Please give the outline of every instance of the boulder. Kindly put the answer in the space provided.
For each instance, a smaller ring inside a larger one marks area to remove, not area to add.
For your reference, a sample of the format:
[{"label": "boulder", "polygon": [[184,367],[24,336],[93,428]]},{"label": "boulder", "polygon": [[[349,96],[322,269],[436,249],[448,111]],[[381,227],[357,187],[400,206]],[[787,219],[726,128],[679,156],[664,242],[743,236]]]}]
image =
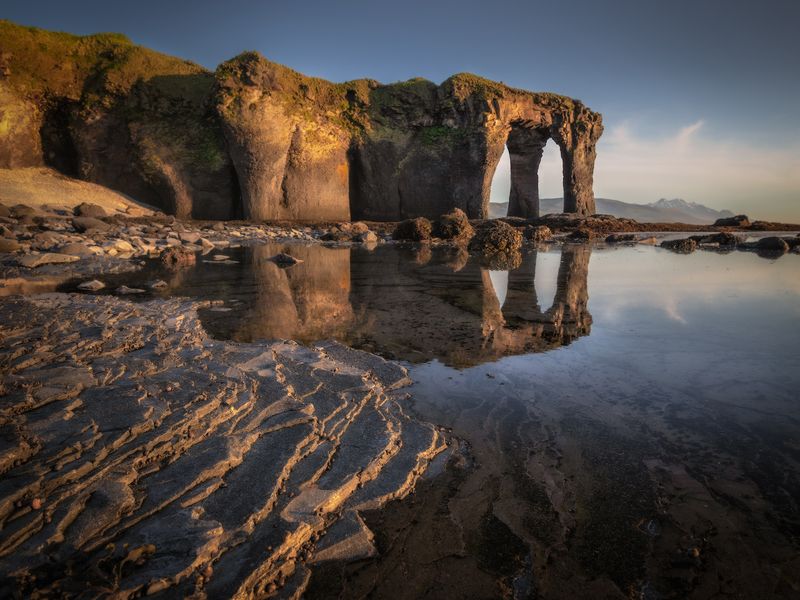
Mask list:
[{"label": "boulder", "polygon": [[448,213],[441,216],[435,223],[433,228],[432,235],[441,239],[450,240],[460,243],[466,243],[474,236],[475,232],[466,214],[460,208],[456,208]]},{"label": "boulder", "polygon": [[0,218],[10,218],[11,216],[11,210],[6,206],[2,204],[0,204]]},{"label": "boulder", "polygon": [[37,209],[28,205],[22,204],[18,204],[11,207],[10,211],[12,216],[18,219],[25,217],[29,217],[40,216],[41,212]]},{"label": "boulder", "polygon": [[478,229],[469,246],[470,250],[476,251],[486,254],[518,252],[522,246],[522,234],[515,228],[502,221],[496,220],[486,222],[483,226]]},{"label": "boulder", "polygon": [[106,210],[102,207],[96,204],[88,203],[84,202],[76,206],[73,210],[73,215],[83,217],[102,218],[108,216]]},{"label": "boulder", "polygon": [[72,224],[76,231],[83,233],[95,231],[107,231],[111,229],[111,225],[103,221],[93,217],[76,217],[72,219]]},{"label": "boulder", "polygon": [[750,225],[750,219],[745,215],[737,215],[732,217],[719,218],[714,222],[714,226],[725,227],[746,227]]},{"label": "boulder", "polygon": [[774,236],[762,238],[756,241],[755,246],[758,250],[770,251],[783,253],[787,252],[790,248],[789,244],[782,238]]},{"label": "boulder", "polygon": [[541,242],[546,241],[552,238],[552,231],[547,225],[528,225],[524,231],[524,238],[533,242]]},{"label": "boulder", "polygon": [[365,233],[370,230],[366,223],[359,221],[357,221],[350,224],[350,233],[354,235]]},{"label": "boulder", "polygon": [[432,223],[426,218],[422,217],[418,217],[413,219],[409,219],[399,222],[396,226],[392,234],[392,238],[396,240],[415,241],[430,241],[432,232]]},{"label": "boulder", "polygon": [[682,253],[686,254],[694,252],[697,247],[697,242],[691,238],[684,239],[681,239],[664,241],[659,245],[662,247],[677,253]]},{"label": "boulder", "polygon": [[167,268],[175,270],[192,266],[196,263],[196,256],[193,252],[180,246],[171,246],[161,252],[160,257],[159,255],[160,260]]},{"label": "boulder", "polygon": [[368,231],[354,235],[352,239],[356,242],[366,244],[373,244],[377,243],[378,239],[377,235],[373,232],[368,230]]}]

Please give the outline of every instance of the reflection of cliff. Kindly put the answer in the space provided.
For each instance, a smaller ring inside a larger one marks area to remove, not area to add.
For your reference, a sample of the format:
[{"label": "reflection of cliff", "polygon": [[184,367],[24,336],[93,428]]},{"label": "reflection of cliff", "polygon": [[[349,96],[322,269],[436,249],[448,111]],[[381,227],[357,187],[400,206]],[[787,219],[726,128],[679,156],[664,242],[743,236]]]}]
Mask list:
[{"label": "reflection of cliff", "polygon": [[[350,302],[350,250],[345,248],[328,248],[320,246],[270,244],[226,253],[241,263],[234,265],[223,265],[200,262],[193,269],[172,274],[170,281],[171,293],[205,299],[225,301],[226,306],[201,311],[204,324],[213,335],[247,342],[265,339],[292,339],[304,342],[333,338],[345,340],[352,321],[352,310]],[[288,252],[304,261],[285,270],[268,259],[279,252]]]},{"label": "reflection of cliff", "polygon": [[[240,338],[261,339],[281,338],[309,341],[331,338],[345,338],[352,319],[352,309],[349,301],[350,287],[350,249],[333,249],[316,246],[293,246],[289,248],[271,244],[252,248],[252,265],[256,288],[256,300],[244,318]],[[280,251],[287,252],[304,261],[288,269],[282,269],[268,259]]]},{"label": "reflection of cliff", "polygon": [[534,283],[537,252],[527,254],[519,268],[510,272],[505,302],[501,307],[487,270],[481,268],[476,257],[472,257],[461,269],[453,272],[451,256],[437,251],[427,264],[420,266],[394,252],[382,250],[355,261],[352,268],[354,282],[353,303],[357,317],[351,343],[397,358],[418,362],[436,358],[453,366],[468,366],[510,355],[541,351],[568,343],[590,331],[591,317],[587,309],[588,295],[587,278],[590,249],[583,247],[567,247],[562,251],[554,303],[545,311],[539,306]]},{"label": "reflection of cliff", "polygon": [[[201,262],[194,268],[172,276],[171,293],[206,299],[225,299],[225,306],[200,311],[205,325],[213,335],[247,342],[262,339],[293,339],[304,343],[331,338],[393,358],[417,362],[437,359],[452,366],[469,366],[511,355],[542,351],[562,345],[590,332],[591,318],[587,309],[587,276],[590,248],[566,246],[561,255],[554,302],[547,310],[540,307],[534,283],[537,252],[526,253],[520,267],[508,273],[508,289],[502,307],[488,270],[481,267],[480,258],[444,248],[432,248],[423,253],[407,248],[381,246],[372,252],[361,249],[271,244],[256,248],[229,252],[239,265],[211,265]],[[304,262],[283,270],[268,258],[285,250]]]}]

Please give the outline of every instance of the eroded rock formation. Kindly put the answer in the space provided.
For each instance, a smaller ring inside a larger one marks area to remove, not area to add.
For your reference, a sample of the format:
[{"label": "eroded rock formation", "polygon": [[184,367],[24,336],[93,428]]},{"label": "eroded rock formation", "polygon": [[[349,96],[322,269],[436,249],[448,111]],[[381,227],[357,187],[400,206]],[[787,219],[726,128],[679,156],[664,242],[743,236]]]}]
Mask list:
[{"label": "eroded rock formation", "polygon": [[519,90],[469,74],[455,75],[440,85],[421,79],[389,85],[363,79],[338,85],[304,76],[253,53],[245,53],[218,68],[220,114],[232,158],[241,182],[245,214],[255,218],[347,218],[393,220],[421,216],[433,218],[459,207],[472,218],[487,218],[491,180],[506,143],[511,154],[512,189],[509,216],[538,217],[538,169],[544,146],[550,138],[559,145],[564,163],[565,211],[586,215],[595,213],[592,186],[596,143],[602,132],[601,117],[577,101],[563,96]]},{"label": "eroded rock formation", "polygon": [[137,46],[119,34],[101,34],[83,37],[14,25],[0,20],[0,168],[10,168],[49,165],[66,174],[110,187],[180,217],[227,219],[239,215],[238,185],[222,136],[221,128],[211,102],[215,88],[214,75],[198,65]]},{"label": "eroded rock formation", "polygon": [[363,558],[374,553],[371,536],[357,513],[408,493],[430,460],[445,447],[437,429],[407,417],[395,389],[409,382],[404,368],[330,341],[308,349],[291,342],[240,344],[214,341],[205,334],[192,304],[176,300],[133,304],[110,298],[54,294],[6,301],[0,319],[0,430],[3,442],[0,448],[0,596],[11,597],[110,595],[121,598],[162,593],[169,597],[298,597],[309,578],[308,565],[331,559]]},{"label": "eroded rock formation", "polygon": [[[450,366],[465,367],[511,355],[542,351],[567,344],[591,331],[592,318],[588,308],[588,266],[591,247],[565,244],[560,256],[554,298],[539,299],[535,285],[537,262],[542,263],[539,251],[516,253],[516,263],[503,266],[508,270],[508,290],[496,289],[481,256],[469,256],[464,248],[417,248],[380,246],[371,252],[347,248],[304,247],[268,244],[233,255],[240,263],[218,271],[206,264],[164,277],[175,296],[197,295],[206,300],[226,299],[225,313],[206,308],[199,312],[204,325],[216,338],[231,338],[245,342],[290,338],[308,344],[320,339],[335,338],[353,346],[399,360],[421,362],[436,359]],[[283,271],[266,257],[287,249],[304,261]]]},{"label": "eroded rock formation", "polygon": [[538,216],[538,169],[544,145],[551,138],[560,146],[563,162],[565,211],[585,215],[595,213],[592,183],[596,143],[602,132],[601,117],[576,100],[555,94],[527,92],[469,74],[457,74],[439,85],[420,79],[385,86],[369,79],[336,84],[305,76],[249,52],[220,65],[215,75],[197,65],[136,46],[123,36],[108,34],[81,37],[22,27],[0,20],[0,168],[48,164],[65,173],[106,185],[182,217],[225,218],[240,216],[256,220],[396,220],[420,216],[433,218],[459,207],[471,218],[487,218],[491,179],[506,144],[511,156],[510,216]]}]

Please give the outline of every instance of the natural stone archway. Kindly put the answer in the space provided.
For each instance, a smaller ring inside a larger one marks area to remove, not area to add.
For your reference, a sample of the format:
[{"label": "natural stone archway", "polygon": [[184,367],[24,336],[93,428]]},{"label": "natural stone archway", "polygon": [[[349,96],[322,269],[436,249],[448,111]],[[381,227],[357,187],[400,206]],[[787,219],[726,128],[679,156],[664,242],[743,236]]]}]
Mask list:
[{"label": "natural stone archway", "polygon": [[511,181],[508,211],[508,216],[530,218],[539,216],[539,167],[548,138],[547,132],[540,129],[534,129],[513,125],[506,144],[509,149]]},{"label": "natural stone archway", "polygon": [[471,218],[487,218],[492,176],[507,142],[514,148],[514,215],[536,217],[538,144],[550,137],[559,145],[563,160],[565,210],[585,216],[594,212],[592,185],[596,143],[603,130],[601,116],[570,97],[517,89],[469,74],[456,74],[439,85],[419,78],[386,86],[367,79],[337,84],[305,76],[250,51],[222,64],[213,74],[197,65],[136,46],[120,35],[74,36],[22,27],[0,20],[0,36],[4,46],[0,58],[0,167],[43,166],[46,153],[69,151],[69,164],[49,161],[54,167],[115,189],[182,217],[221,219],[239,217],[256,220],[346,220],[351,218],[389,221],[418,216],[435,217],[460,207]]},{"label": "natural stone archway", "polygon": [[369,79],[337,84],[303,76],[250,52],[222,64],[217,72],[219,90],[217,107],[242,190],[245,217],[260,219],[292,218],[311,219],[338,218],[393,220],[421,216],[432,218],[459,207],[471,218],[487,218],[492,177],[507,141],[512,157],[513,216],[538,217],[538,166],[545,142],[551,138],[559,145],[563,160],[565,211],[588,215],[595,211],[592,184],[596,142],[602,133],[602,117],[576,100],[559,95],[519,90],[468,74],[455,75],[439,85],[420,79],[385,86]]}]

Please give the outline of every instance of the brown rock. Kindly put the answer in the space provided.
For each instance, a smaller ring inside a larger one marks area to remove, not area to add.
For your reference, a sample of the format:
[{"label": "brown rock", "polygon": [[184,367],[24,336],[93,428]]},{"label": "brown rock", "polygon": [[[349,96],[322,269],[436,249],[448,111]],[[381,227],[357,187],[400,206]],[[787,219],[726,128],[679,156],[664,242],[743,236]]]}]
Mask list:
[{"label": "brown rock", "polygon": [[493,220],[487,222],[478,229],[469,246],[470,250],[477,251],[487,254],[502,252],[508,253],[517,252],[522,248],[522,235],[518,230],[504,222],[499,220]]},{"label": "brown rock", "polygon": [[160,259],[163,264],[169,268],[175,270],[193,266],[196,262],[196,257],[194,252],[179,246],[174,246],[168,248],[161,252]]},{"label": "brown rock", "polygon": [[466,214],[460,208],[455,208],[450,212],[440,217],[436,222],[433,229],[433,235],[441,239],[452,240],[458,243],[466,243],[474,236],[475,232]]},{"label": "brown rock", "polygon": [[756,248],[760,250],[779,252],[783,253],[788,251],[790,248],[789,244],[782,238],[774,236],[760,238],[756,243]]},{"label": "brown rock", "polygon": [[82,203],[73,208],[74,216],[98,218],[106,217],[107,213],[104,208],[96,204],[88,203]]},{"label": "brown rock", "polygon": [[392,238],[396,240],[417,241],[427,241],[431,239],[432,225],[428,219],[423,217],[418,217],[413,219],[409,219],[399,222],[396,226],[392,234]]},{"label": "brown rock", "polygon": [[661,243],[660,246],[678,253],[682,253],[686,254],[694,252],[697,247],[697,242],[693,239],[687,238],[685,239],[669,240]]},{"label": "brown rock", "polygon": [[103,221],[93,217],[76,217],[72,219],[72,224],[76,231],[83,233],[94,231],[106,231],[111,229],[111,225]]},{"label": "brown rock", "polygon": [[20,248],[20,244],[16,240],[8,238],[0,238],[0,252],[5,253],[9,253],[14,252]]},{"label": "brown rock", "polygon": [[525,227],[524,234],[525,239],[535,242],[540,242],[548,240],[552,237],[552,232],[550,228],[545,225],[533,225]]},{"label": "brown rock", "polygon": [[74,262],[80,260],[80,257],[57,253],[43,253],[41,254],[28,254],[17,258],[17,264],[23,267],[30,268],[34,268],[45,265],[52,264],[61,264]]}]

